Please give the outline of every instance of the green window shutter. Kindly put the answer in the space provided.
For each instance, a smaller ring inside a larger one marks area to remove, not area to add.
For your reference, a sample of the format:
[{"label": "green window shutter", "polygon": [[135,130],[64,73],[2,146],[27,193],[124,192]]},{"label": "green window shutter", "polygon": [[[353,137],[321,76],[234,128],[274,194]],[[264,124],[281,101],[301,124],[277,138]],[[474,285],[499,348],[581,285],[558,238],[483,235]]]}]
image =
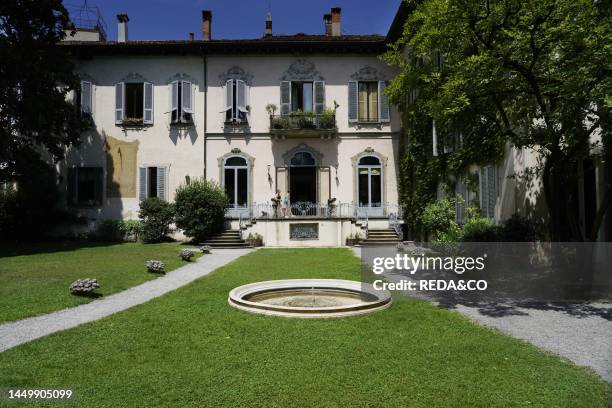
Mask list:
[{"label": "green window shutter", "polygon": [[157,167],[157,197],[162,200],[167,201],[167,167]]},{"label": "green window shutter", "polygon": [[291,81],[281,81],[280,86],[280,115],[288,115],[291,111]]},{"label": "green window shutter", "polygon": [[316,114],[322,114],[325,109],[325,83],[322,81],[314,81],[314,106]]},{"label": "green window shutter", "polygon": [[349,123],[353,123],[358,121],[358,109],[359,105],[358,100],[358,81],[349,81],[348,86],[348,117]]},{"label": "green window shutter", "polygon": [[144,201],[147,197],[147,168],[145,167],[140,167],[139,170],[139,201]]},{"label": "green window shutter", "polygon": [[378,95],[379,101],[378,105],[379,111],[379,118],[381,122],[390,122],[390,111],[389,106],[388,99],[384,92],[387,86],[386,81],[378,81]]}]

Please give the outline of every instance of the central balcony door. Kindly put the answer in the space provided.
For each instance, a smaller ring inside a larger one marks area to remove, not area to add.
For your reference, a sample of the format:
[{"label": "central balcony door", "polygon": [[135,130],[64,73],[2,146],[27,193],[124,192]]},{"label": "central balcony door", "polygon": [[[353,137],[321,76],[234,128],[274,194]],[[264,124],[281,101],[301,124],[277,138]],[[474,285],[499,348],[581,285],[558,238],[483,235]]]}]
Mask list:
[{"label": "central balcony door", "polygon": [[238,217],[241,213],[243,216],[248,214],[248,169],[247,160],[243,157],[237,156],[233,156],[226,159],[224,165],[224,178],[223,182],[226,194],[230,200],[230,206],[227,213],[232,217]]},{"label": "central balcony door", "polygon": [[318,215],[317,208],[317,170],[316,161],[310,152],[303,151],[299,151],[291,158],[289,170],[289,185],[291,208],[292,215],[299,216],[314,216]]},{"label": "central balcony door", "polygon": [[359,205],[358,210],[360,216],[366,215],[373,217],[380,217],[384,215],[382,203],[383,191],[382,166],[380,161],[377,157],[371,156],[365,156],[359,160],[357,168],[357,189]]}]

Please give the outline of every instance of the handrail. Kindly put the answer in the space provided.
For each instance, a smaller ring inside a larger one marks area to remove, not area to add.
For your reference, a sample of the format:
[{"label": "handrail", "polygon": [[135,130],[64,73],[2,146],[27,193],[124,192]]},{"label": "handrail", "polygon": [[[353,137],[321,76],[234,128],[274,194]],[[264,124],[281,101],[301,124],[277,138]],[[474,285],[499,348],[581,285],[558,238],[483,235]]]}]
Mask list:
[{"label": "handrail", "polygon": [[389,226],[394,230],[398,237],[400,241],[403,241],[403,231],[399,222],[398,215],[399,214],[395,213],[391,212],[390,214],[389,212]]}]

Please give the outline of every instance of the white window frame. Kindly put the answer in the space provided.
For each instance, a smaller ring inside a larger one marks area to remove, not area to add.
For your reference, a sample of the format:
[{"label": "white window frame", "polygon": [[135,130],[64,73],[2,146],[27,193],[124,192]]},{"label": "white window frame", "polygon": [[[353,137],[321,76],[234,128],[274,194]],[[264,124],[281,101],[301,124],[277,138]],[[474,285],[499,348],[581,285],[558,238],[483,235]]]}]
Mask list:
[{"label": "white window frame", "polygon": [[[357,201],[357,205],[361,208],[371,208],[373,209],[382,208],[384,204],[384,176],[383,163],[382,159],[378,156],[373,154],[367,154],[362,156],[357,160],[356,173],[356,177],[355,181],[356,183]],[[380,169],[380,197],[381,201],[379,207],[372,206],[372,187],[371,183],[372,171],[374,169]],[[368,173],[367,175],[368,181],[368,202],[366,206],[362,206],[359,198],[360,196],[359,177],[360,173],[360,169],[366,169]],[[372,165],[358,164],[362,159],[367,157],[371,157],[376,158],[380,163],[376,165]]]},{"label": "white window frame", "polygon": [[[234,184],[234,197],[231,197],[230,208],[248,208],[249,187],[250,183],[249,160],[245,157],[241,155],[232,155],[225,158],[223,162],[223,169],[222,173],[223,177],[223,182],[222,184],[225,192],[226,182],[225,171],[228,169],[233,170]],[[246,201],[245,206],[238,206],[238,169],[245,169],[247,174],[246,191],[247,203]],[[237,157],[245,160],[245,165],[227,165],[228,160]]]},{"label": "white window frame", "polygon": [[[193,110],[194,100],[193,83],[185,80],[176,80],[169,83],[170,101],[170,124],[192,124],[194,120],[193,121],[194,108]],[[189,94],[189,105],[186,104],[185,95]],[[179,86],[180,88],[180,101],[179,98]]]},{"label": "white window frame", "polygon": [[[225,115],[224,122],[229,123],[247,123],[249,120],[249,112],[246,107],[249,106],[249,87],[245,80],[237,79],[228,79],[226,82],[224,92],[224,105],[223,114]],[[239,104],[239,94],[241,85],[244,93],[243,100],[244,98],[243,104]],[[230,111],[230,119],[227,118],[227,112]],[[236,96],[236,101],[234,101],[234,92]],[[240,116],[242,112],[243,117]],[[234,110],[234,104],[236,105]]]}]

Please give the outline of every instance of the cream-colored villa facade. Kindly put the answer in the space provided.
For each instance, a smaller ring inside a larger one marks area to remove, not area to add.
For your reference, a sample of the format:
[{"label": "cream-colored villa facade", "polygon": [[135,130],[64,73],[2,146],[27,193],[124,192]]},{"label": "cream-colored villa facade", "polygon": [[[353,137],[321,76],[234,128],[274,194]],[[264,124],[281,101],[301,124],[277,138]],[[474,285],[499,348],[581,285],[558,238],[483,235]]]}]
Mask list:
[{"label": "cream-colored villa facade", "polygon": [[[259,233],[267,246],[343,246],[347,237],[357,233],[363,237],[365,222],[371,228],[395,228],[399,210],[397,184],[400,116],[387,102],[383,92],[394,71],[377,58],[385,50],[385,37],[340,35],[340,8],[325,16],[322,35],[275,36],[271,32],[271,20],[266,23],[267,34],[254,40],[211,40],[211,12],[203,11],[202,40],[168,41],[130,41],[127,37],[128,16],[119,14],[119,41],[81,41],[78,35],[63,43],[74,56],[82,82],[82,91],[77,97],[83,111],[92,115],[93,123],[79,148],[69,153],[60,170],[67,203],[89,219],[91,224],[104,219],[137,219],[140,201],[153,195],[172,202],[176,188],[200,176],[223,185],[232,203],[227,212],[228,228],[239,229],[243,235]],[[271,201],[279,191],[281,199],[279,207]]]}]

